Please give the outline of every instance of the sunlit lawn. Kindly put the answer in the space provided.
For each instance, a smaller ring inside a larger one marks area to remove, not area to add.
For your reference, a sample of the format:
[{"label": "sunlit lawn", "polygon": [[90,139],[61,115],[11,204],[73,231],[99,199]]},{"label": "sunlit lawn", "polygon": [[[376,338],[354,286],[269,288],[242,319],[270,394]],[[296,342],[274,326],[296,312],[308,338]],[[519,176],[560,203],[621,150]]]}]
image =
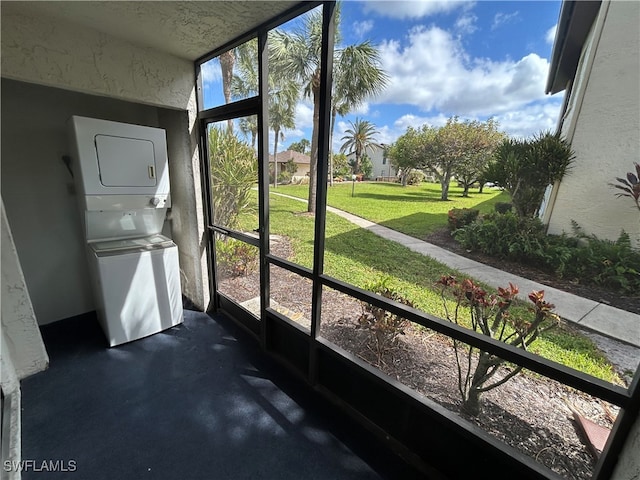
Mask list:
[{"label": "sunlit lawn", "polygon": [[[403,233],[422,239],[439,228],[447,225],[447,212],[453,208],[477,208],[483,213],[493,211],[495,203],[509,201],[508,195],[497,189],[486,187],[481,195],[477,189],[471,189],[469,198],[462,198],[462,189],[451,184],[448,201],[441,201],[440,184],[426,183],[416,186],[403,186],[396,183],[376,182],[336,183],[328,189],[328,205],[348,212]],[[286,185],[277,187],[277,192],[306,199],[308,195],[308,185]],[[355,194],[352,198],[352,188]]]},{"label": "sunlit lawn", "polygon": [[[324,273],[364,289],[367,283],[382,277],[389,277],[389,285],[401,292],[415,304],[418,309],[442,318],[445,314],[441,299],[433,285],[442,275],[458,273],[446,266],[428,257],[418,254],[395,242],[384,239],[365,229],[360,228],[340,217],[328,212],[326,225],[325,256]],[[589,340],[559,329],[547,333],[531,346],[530,350],[552,360],[609,381],[613,381],[617,378],[610,365]],[[289,237],[294,251],[291,261],[309,268],[313,266],[313,252],[314,218],[306,214],[306,203],[271,194],[270,201],[270,233]],[[526,305],[513,310],[512,315],[528,315]],[[484,207],[500,195],[485,194],[489,199],[484,202]],[[339,193],[343,186],[331,189],[340,200]],[[370,200],[369,203],[381,203],[385,200]],[[246,219],[248,225],[255,221],[255,216],[252,220]],[[291,189],[278,188],[281,193]],[[367,186],[360,183],[356,188]]]}]

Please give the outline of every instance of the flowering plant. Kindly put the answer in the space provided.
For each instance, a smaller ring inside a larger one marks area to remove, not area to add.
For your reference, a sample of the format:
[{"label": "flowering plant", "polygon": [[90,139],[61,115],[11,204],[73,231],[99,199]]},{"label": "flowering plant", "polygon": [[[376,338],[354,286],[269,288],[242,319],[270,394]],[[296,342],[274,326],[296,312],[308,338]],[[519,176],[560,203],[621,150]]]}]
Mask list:
[{"label": "flowering plant", "polygon": [[[532,291],[528,297],[534,305],[531,307],[532,317],[525,318],[511,314],[509,310],[519,292],[518,287],[510,283],[508,287],[498,289],[497,294],[489,294],[480,286],[468,278],[460,282],[454,277],[450,275],[441,278],[438,282],[447,320],[466,327],[495,339],[525,350],[538,338],[541,333],[558,325],[559,318],[553,311],[554,305],[544,300],[544,291]],[[454,350],[457,364],[458,387],[462,400],[462,411],[476,417],[480,412],[480,398],[482,393],[502,385],[521,371],[522,366],[515,366],[499,379],[491,381],[505,363],[504,359],[454,339]],[[446,296],[447,291],[455,298],[455,308],[451,311]],[[469,321],[465,322],[465,312],[469,312]]]}]

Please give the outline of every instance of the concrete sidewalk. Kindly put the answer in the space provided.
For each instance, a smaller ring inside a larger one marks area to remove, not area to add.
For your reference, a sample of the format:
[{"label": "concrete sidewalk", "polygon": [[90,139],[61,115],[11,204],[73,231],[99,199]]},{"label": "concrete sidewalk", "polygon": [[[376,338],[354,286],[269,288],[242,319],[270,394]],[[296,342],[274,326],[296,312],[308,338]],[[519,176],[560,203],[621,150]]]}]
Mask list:
[{"label": "concrete sidewalk", "polygon": [[[601,334],[640,348],[640,315],[629,312],[571,294],[497,269],[456,254],[440,247],[377,224],[338,209],[328,206],[327,210],[362,228],[369,230],[379,236],[401,244],[413,251],[430,257],[466,275],[495,288],[508,286],[509,282],[518,286],[520,292],[518,297],[527,301],[528,295],[532,290],[544,290],[546,300],[556,305],[555,312],[564,319]],[[307,201],[288,195],[272,192],[270,193],[300,201]]]}]

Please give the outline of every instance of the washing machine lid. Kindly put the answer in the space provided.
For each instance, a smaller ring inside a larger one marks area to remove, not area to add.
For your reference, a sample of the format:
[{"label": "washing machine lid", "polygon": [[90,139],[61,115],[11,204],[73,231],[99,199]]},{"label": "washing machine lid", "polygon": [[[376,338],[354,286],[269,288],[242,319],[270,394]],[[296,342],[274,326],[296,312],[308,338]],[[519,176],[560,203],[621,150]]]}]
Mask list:
[{"label": "washing machine lid", "polygon": [[175,245],[172,240],[160,234],[157,234],[147,237],[113,240],[93,242],[89,242],[89,245],[96,254],[107,253],[123,253],[127,251],[140,251],[151,250],[170,247]]}]

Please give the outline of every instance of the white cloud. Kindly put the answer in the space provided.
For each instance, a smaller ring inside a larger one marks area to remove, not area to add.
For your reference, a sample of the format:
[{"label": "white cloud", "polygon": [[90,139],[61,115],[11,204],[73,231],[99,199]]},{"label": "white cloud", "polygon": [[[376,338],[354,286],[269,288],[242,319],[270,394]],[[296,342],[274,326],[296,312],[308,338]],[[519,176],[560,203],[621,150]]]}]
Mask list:
[{"label": "white cloud", "polygon": [[308,128],[313,126],[313,105],[308,99],[303,101],[299,101],[296,106],[295,117],[295,121],[296,129],[303,129]]},{"label": "white cloud", "polygon": [[499,12],[495,14],[491,28],[492,31],[498,28],[502,25],[510,22],[518,18],[520,12],[516,11],[512,13],[507,13]]},{"label": "white cloud", "polygon": [[480,58],[471,58],[460,42],[448,32],[436,27],[416,27],[408,33],[407,45],[403,47],[397,39],[385,42],[379,46],[383,68],[390,74],[389,87],[376,99],[377,103],[411,104],[426,112],[436,108],[448,115],[473,116],[493,115],[510,111],[545,97],[544,90],[548,69],[548,61],[532,53],[519,60],[492,61]]},{"label": "white cloud", "polygon": [[461,0],[430,0],[408,1],[401,0],[377,1],[367,1],[364,6],[364,13],[373,12],[386,17],[401,19],[413,19],[426,17],[438,13],[449,12],[462,7],[468,8],[472,2]]},{"label": "white cloud", "polygon": [[550,98],[552,100],[543,103],[539,102],[535,102],[512,112],[507,112],[494,117],[499,122],[500,129],[512,136],[525,138],[544,131],[548,131],[555,132],[562,104],[562,94]]},{"label": "white cloud", "polygon": [[446,124],[447,117],[441,113],[435,116],[424,117],[411,114],[406,114],[394,121],[394,129],[399,131],[398,136],[406,132],[408,127],[418,128],[424,125],[428,125],[432,127],[440,127]]},{"label": "white cloud", "polygon": [[554,25],[554,26],[549,29],[546,33],[545,37],[545,41],[549,44],[552,45],[554,42],[557,29],[557,24]]},{"label": "white cloud", "polygon": [[456,20],[455,25],[456,30],[462,34],[471,34],[475,32],[478,28],[476,24],[478,17],[471,13],[467,12],[462,15]]},{"label": "white cloud", "polygon": [[203,83],[221,83],[222,77],[220,65],[219,60],[215,58],[201,65],[201,70],[203,81]]},{"label": "white cloud", "polygon": [[367,33],[373,29],[374,23],[372,20],[364,20],[362,21],[357,21],[353,23],[352,27],[354,32],[357,37],[361,38]]}]

